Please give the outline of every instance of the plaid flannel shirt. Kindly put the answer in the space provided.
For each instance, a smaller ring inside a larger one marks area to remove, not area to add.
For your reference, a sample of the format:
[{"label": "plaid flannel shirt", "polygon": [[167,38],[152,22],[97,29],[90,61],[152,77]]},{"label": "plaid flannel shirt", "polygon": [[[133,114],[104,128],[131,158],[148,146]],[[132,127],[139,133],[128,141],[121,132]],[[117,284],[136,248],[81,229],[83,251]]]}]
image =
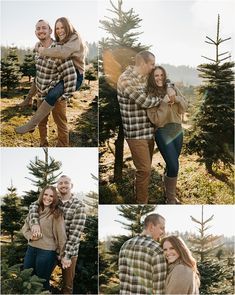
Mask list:
[{"label": "plaid flannel shirt", "polygon": [[[67,239],[65,247],[64,255],[63,256],[67,259],[71,259],[72,256],[76,256],[78,255],[80,240],[80,236],[84,229],[86,217],[85,209],[85,205],[81,201],[74,197],[73,197],[68,200],[69,201],[63,202],[60,200],[59,206],[64,214],[65,227],[66,231]],[[30,226],[35,224],[39,224],[39,218],[38,209],[39,207],[38,200],[30,205],[29,210],[29,222]]]},{"label": "plaid flannel shirt", "polygon": [[127,139],[133,138],[138,139],[149,139],[153,138],[154,131],[154,127],[150,121],[147,116],[146,109],[154,106],[158,106],[160,102],[160,98],[148,96],[146,93],[146,86],[147,78],[137,73],[131,65],[126,70],[119,78],[117,86],[117,92],[120,109],[124,131],[124,134]]},{"label": "plaid flannel shirt", "polygon": [[148,236],[137,236],[125,242],[121,248],[119,254],[119,268],[120,290],[120,294],[124,295],[135,294],[164,294],[165,290],[165,282],[167,271],[167,265],[163,253],[163,251],[159,244],[150,237]]},{"label": "plaid flannel shirt", "polygon": [[[76,89],[77,75],[76,70],[73,63],[69,58],[64,60],[60,59],[53,59],[48,57],[44,57],[37,54],[35,55],[36,71],[36,78],[35,80],[38,93],[43,99],[47,95],[50,89],[54,88],[57,83],[62,80],[64,81],[64,93],[62,96],[63,99],[69,99],[72,94]],[[55,47],[57,43],[53,42],[51,47]]]}]

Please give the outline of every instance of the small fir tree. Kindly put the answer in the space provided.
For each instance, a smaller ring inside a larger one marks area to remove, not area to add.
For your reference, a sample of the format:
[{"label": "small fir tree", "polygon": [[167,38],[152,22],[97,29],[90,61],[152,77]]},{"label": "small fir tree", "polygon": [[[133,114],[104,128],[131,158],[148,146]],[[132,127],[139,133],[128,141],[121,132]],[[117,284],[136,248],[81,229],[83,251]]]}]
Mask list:
[{"label": "small fir tree", "polygon": [[23,64],[22,64],[20,68],[23,75],[23,76],[27,76],[29,80],[30,83],[31,81],[31,77],[35,77],[36,73],[36,71],[34,55],[32,52],[28,51],[24,58]]},{"label": "small fir tree", "polygon": [[7,87],[7,91],[16,87],[19,85],[19,81],[21,77],[20,68],[17,54],[16,52],[17,48],[15,47],[10,47],[9,50],[8,54],[6,58],[1,60],[1,83],[2,87],[6,86]]},{"label": "small fir tree", "polygon": [[220,36],[220,17],[218,16],[216,41],[208,37],[206,43],[215,46],[216,53],[214,59],[205,57],[211,63],[202,64],[198,66],[199,76],[203,78],[204,84],[199,88],[199,92],[202,98],[199,110],[194,119],[193,131],[188,146],[190,153],[196,152],[199,156],[201,162],[205,163],[206,168],[209,173],[213,174],[213,165],[221,162],[230,167],[233,162],[233,143],[234,95],[234,87],[233,83],[234,75],[233,71],[234,63],[227,60],[232,57],[227,53],[229,52],[219,53],[220,45],[231,38],[222,39]]},{"label": "small fir tree", "polygon": [[1,223],[1,227],[2,233],[5,232],[10,235],[11,240],[11,244],[13,244],[14,240],[15,233],[21,228],[22,224],[22,216],[24,215],[24,211],[22,210],[20,197],[18,197],[16,188],[15,188],[12,183],[11,185],[8,189],[8,193],[3,197],[1,208],[2,218]]}]

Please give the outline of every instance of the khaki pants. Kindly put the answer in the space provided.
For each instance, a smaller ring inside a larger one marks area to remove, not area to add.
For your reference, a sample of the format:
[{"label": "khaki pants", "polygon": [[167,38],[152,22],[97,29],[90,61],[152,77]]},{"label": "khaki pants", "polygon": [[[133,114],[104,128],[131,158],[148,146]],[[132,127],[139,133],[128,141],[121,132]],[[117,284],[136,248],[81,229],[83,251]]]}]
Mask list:
[{"label": "khaki pants", "polygon": [[[68,147],[69,145],[69,133],[68,129],[67,122],[66,110],[67,104],[65,100],[61,100],[63,101],[57,101],[54,108],[53,107],[52,113],[56,126],[57,124],[58,139],[56,147]],[[48,119],[49,115],[47,115],[38,125],[40,137],[40,146],[45,147],[49,146],[48,145],[48,140],[47,127]],[[38,101],[37,106],[39,107],[42,101],[40,101],[42,100]]]},{"label": "khaki pants", "polygon": [[136,191],[136,200],[138,204],[147,204],[148,202],[148,189],[151,173],[151,167],[152,159],[154,148],[154,140],[152,139],[127,139],[127,142],[129,146],[132,156],[133,161],[136,168],[136,181],[135,185]]},{"label": "khaki pants", "polygon": [[63,282],[62,293],[65,294],[73,294],[73,283],[75,274],[75,270],[77,261],[77,256],[75,256],[71,258],[72,262],[70,267],[66,269],[62,269],[62,284]]}]

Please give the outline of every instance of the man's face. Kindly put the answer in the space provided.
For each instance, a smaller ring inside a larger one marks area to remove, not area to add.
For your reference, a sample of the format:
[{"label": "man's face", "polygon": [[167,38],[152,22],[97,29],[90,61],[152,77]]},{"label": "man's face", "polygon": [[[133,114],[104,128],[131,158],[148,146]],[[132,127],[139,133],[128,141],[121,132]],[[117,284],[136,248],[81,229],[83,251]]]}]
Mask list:
[{"label": "man's face", "polygon": [[165,235],[165,220],[161,218],[159,223],[155,224],[157,225],[151,224],[151,229],[152,237],[153,239],[158,241],[161,238]]},{"label": "man's face", "polygon": [[57,188],[59,192],[62,196],[65,195],[71,194],[71,190],[73,186],[71,182],[70,178],[66,177],[60,177],[57,183]]},{"label": "man's face", "polygon": [[155,67],[155,57],[154,57],[150,55],[148,60],[147,63],[143,60],[142,66],[143,72],[144,75],[148,75]]},{"label": "man's face", "polygon": [[51,38],[50,36],[52,32],[52,31],[49,27],[47,23],[44,21],[39,21],[36,25],[35,33],[37,37],[40,41],[45,41]]}]

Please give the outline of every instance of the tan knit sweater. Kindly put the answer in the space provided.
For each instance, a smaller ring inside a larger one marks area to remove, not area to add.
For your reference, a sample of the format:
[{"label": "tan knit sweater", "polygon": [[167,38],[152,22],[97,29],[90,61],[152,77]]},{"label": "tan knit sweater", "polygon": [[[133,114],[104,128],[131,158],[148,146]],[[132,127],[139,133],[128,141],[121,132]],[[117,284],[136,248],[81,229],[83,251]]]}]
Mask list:
[{"label": "tan knit sweater", "polygon": [[189,267],[185,265],[181,264],[180,260],[175,262],[169,265],[168,268],[168,272],[165,285],[165,293],[168,294],[199,294],[199,288],[200,282],[197,274]]},{"label": "tan knit sweater", "polygon": [[57,45],[56,47],[49,48],[45,48],[39,55],[62,59],[72,58],[75,68],[80,72],[78,73],[83,74],[85,70],[85,54],[83,44],[81,39],[79,35],[75,33],[74,33],[69,40],[65,43],[61,45]]},{"label": "tan knit sweater", "polygon": [[147,114],[151,122],[157,127],[164,127],[166,124],[171,123],[176,123],[181,124],[182,120],[182,114],[186,111],[187,107],[187,103],[184,97],[182,96],[178,96],[177,94],[176,98],[175,103],[171,105],[164,101],[161,101],[160,105],[159,106],[147,109]]},{"label": "tan knit sweater", "polygon": [[22,228],[22,232],[24,236],[28,241],[28,243],[30,246],[46,250],[56,250],[61,257],[63,254],[67,237],[66,238],[65,225],[63,215],[62,215],[57,218],[54,217],[53,214],[49,214],[49,208],[45,208],[44,211],[40,212],[39,219],[40,226],[42,234],[42,236],[39,240],[35,241],[31,241],[30,238],[31,238],[31,234],[30,227],[28,221],[28,217],[26,218],[24,226]]}]

